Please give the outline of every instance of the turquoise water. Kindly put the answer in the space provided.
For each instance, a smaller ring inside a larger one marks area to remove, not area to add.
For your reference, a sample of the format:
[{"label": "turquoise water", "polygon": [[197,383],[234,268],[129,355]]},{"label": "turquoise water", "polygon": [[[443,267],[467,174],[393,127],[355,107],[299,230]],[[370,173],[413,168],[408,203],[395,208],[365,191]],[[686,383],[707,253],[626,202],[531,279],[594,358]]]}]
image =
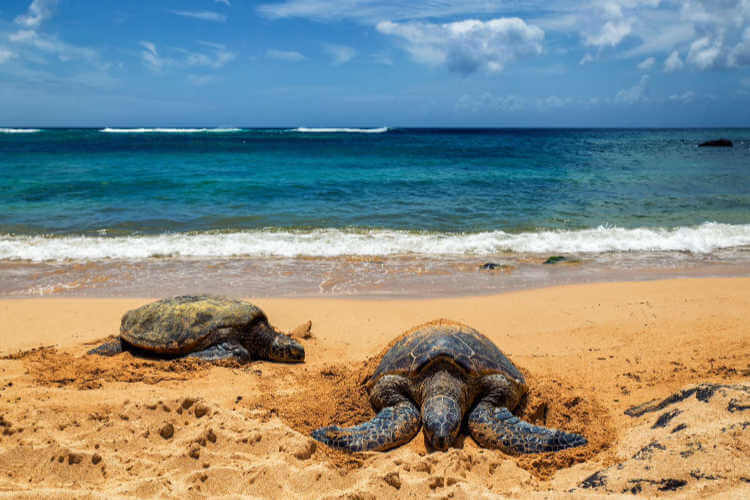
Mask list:
[{"label": "turquoise water", "polygon": [[[316,132],[281,129],[236,129],[217,131],[104,131],[96,129],[45,129],[28,133],[0,128],[0,259],[46,260],[71,258],[144,257],[159,255],[203,256],[392,255],[491,255],[505,251],[530,252],[683,251],[704,252],[750,245],[750,129],[626,130],[490,130],[393,129],[364,131]],[[721,136],[734,140],[735,148],[697,148],[699,142]]]}]

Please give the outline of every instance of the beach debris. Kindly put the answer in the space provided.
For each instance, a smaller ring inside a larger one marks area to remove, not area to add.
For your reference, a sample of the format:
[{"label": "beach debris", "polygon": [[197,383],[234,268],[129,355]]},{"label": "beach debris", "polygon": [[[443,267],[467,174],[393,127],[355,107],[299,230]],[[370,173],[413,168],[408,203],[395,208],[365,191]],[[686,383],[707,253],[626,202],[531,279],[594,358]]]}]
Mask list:
[{"label": "beach debris", "polygon": [[477,443],[486,448],[495,448],[513,454],[552,452],[587,444],[587,440],[580,435],[529,424],[518,419],[512,413],[528,390],[524,377],[511,361],[485,336],[468,326],[448,320],[437,320],[416,327],[402,335],[382,357],[374,373],[363,381],[377,415],[368,422],[349,428],[331,426],[314,430],[313,437],[328,446],[350,452],[386,450],[409,442],[423,426],[427,444],[435,450],[445,450],[453,444],[468,413],[467,426],[471,435]]},{"label": "beach debris", "polygon": [[218,296],[201,295],[197,296],[182,296],[160,300],[127,312],[122,318],[119,338],[92,349],[88,353],[110,356],[126,351],[139,356],[171,358],[188,356],[210,361],[231,359],[243,362],[258,359],[292,363],[303,362],[305,357],[304,347],[291,337],[275,330],[268,322],[265,314],[257,307],[247,302]]},{"label": "beach debris", "polygon": [[720,138],[722,139],[710,140],[699,144],[699,147],[733,147],[733,144],[731,140]]}]

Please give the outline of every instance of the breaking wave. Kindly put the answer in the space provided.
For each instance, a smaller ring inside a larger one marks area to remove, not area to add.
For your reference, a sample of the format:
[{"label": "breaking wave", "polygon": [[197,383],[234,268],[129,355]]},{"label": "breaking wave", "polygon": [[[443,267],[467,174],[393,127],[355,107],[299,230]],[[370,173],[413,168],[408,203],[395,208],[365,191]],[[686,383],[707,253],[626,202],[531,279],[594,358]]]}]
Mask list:
[{"label": "breaking wave", "polygon": [[15,133],[34,133],[42,131],[40,130],[42,129],[22,128],[0,128],[0,133],[6,133],[10,134]]},{"label": "breaking wave", "polygon": [[716,223],[705,223],[698,226],[669,229],[649,228],[630,229],[601,226],[597,228],[573,231],[556,230],[514,234],[498,231],[475,233],[436,233],[387,230],[326,229],[306,230],[259,230],[235,232],[169,233],[154,235],[106,236],[36,236],[0,235],[0,259],[40,261],[72,259],[77,260],[92,260],[112,258],[135,259],[154,257],[228,257],[239,256],[262,257],[314,257],[416,255],[428,257],[453,256],[486,256],[509,252],[529,254],[560,253],[650,252],[673,251],[707,254],[720,249],[750,246],[750,225],[735,225]]}]

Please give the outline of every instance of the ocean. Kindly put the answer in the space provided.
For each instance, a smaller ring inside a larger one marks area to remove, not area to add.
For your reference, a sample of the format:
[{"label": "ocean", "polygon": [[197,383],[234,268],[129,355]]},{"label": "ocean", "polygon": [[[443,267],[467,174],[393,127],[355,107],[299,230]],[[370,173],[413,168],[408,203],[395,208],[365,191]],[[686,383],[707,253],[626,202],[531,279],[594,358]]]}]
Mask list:
[{"label": "ocean", "polygon": [[[192,128],[0,129],[0,295],[123,295],[144,296],[204,292],[257,296],[280,295],[443,295],[485,293],[546,284],[613,279],[648,279],[675,275],[750,275],[750,129],[491,129],[313,128],[264,129]],[[697,148],[700,142],[721,137],[734,141],[734,148]],[[561,264],[543,264],[551,256],[565,256]],[[494,270],[479,269],[488,262]]]}]

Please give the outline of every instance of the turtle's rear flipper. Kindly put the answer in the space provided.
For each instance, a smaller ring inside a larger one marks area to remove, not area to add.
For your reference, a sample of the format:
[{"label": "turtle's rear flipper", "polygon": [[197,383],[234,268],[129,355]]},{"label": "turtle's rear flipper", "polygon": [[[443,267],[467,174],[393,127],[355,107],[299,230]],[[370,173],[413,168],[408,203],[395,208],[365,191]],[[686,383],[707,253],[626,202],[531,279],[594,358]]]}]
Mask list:
[{"label": "turtle's rear flipper", "polygon": [[116,339],[105,343],[87,352],[87,354],[93,354],[107,356],[112,356],[123,352],[123,347],[122,343],[120,339]]},{"label": "turtle's rear flipper", "polygon": [[231,342],[227,341],[211,346],[205,350],[193,352],[187,355],[189,357],[194,357],[208,361],[214,361],[231,359],[235,359],[240,362],[248,362],[251,358],[250,354],[247,349],[237,342]]},{"label": "turtle's rear flipper", "polygon": [[523,421],[514,416],[507,408],[496,407],[488,403],[481,403],[469,414],[468,425],[472,437],[483,447],[500,449],[511,454],[554,452],[587,444],[587,440],[581,435],[533,425]]},{"label": "turtle's rear flipper", "polygon": [[344,428],[333,426],[326,427],[315,430],[312,434],[313,438],[331,447],[350,452],[369,451],[383,451],[404,444],[413,438],[419,431],[421,422],[419,412],[413,403],[403,401],[394,406],[384,408],[371,420],[354,427]]}]

